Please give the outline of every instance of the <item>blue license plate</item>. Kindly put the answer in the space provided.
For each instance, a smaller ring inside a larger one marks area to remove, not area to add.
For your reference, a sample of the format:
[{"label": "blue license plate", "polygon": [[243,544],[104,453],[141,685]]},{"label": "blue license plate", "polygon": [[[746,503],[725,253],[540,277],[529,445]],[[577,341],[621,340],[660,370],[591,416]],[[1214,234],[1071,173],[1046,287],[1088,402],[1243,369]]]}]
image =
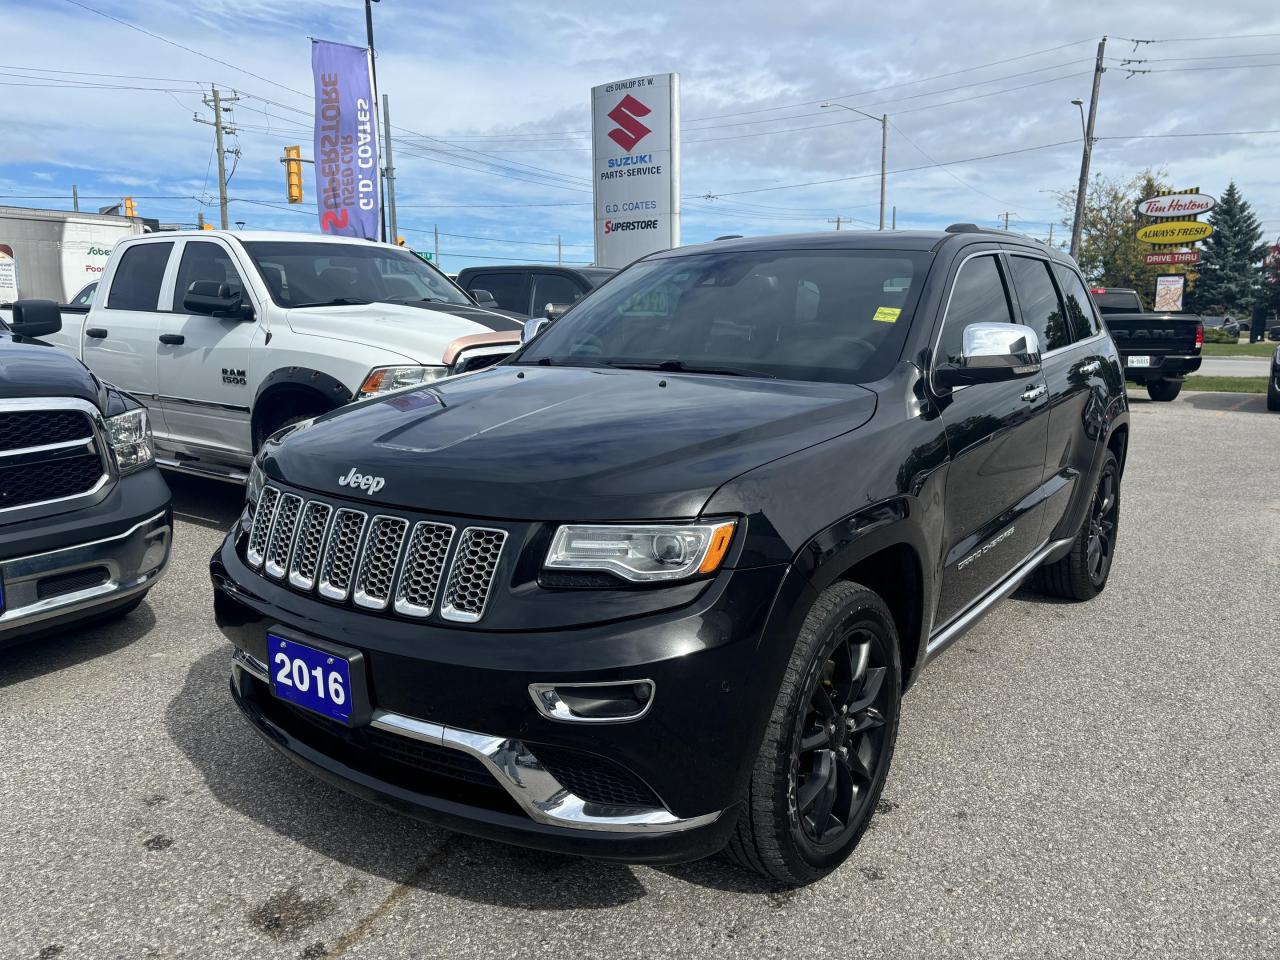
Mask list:
[{"label": "blue license plate", "polygon": [[343,723],[350,723],[352,711],[350,664],[346,659],[279,636],[268,634],[270,682],[272,693],[279,698]]}]

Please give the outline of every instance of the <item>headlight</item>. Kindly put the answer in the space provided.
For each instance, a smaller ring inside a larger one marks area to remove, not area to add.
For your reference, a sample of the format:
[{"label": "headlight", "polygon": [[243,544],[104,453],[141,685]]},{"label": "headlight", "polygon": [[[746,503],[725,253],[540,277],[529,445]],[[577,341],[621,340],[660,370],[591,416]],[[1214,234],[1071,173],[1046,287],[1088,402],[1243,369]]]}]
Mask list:
[{"label": "headlight", "polygon": [[447,373],[447,368],[442,366],[394,366],[376,368],[368,375],[358,391],[358,398],[365,398],[385,393],[394,390],[430,382],[444,377]]},{"label": "headlight", "polygon": [[154,464],[154,449],[149,419],[145,409],[139,408],[117,416],[105,418],[105,425],[119,473],[124,475]]},{"label": "headlight", "polygon": [[247,533],[251,530],[254,515],[265,481],[265,476],[256,457],[252,464],[246,486],[246,499],[239,522],[242,532]]},{"label": "headlight", "polygon": [[710,524],[618,525],[565,525],[557,530],[545,563],[547,569],[607,571],[632,582],[646,582],[676,580],[699,574],[712,574],[722,565],[736,526],[735,520]]}]

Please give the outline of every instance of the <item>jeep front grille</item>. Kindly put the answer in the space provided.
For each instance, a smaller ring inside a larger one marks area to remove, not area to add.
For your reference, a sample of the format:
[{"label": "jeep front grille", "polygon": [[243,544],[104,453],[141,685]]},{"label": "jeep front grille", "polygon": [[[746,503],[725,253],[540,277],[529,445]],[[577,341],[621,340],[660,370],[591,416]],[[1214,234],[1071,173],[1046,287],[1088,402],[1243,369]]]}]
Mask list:
[{"label": "jeep front grille", "polygon": [[268,484],[259,497],[245,550],[247,564],[296,590],[375,611],[392,611],[402,616],[423,619],[435,613],[447,621],[471,623],[480,620],[485,610],[508,533],[500,529],[474,526],[464,528],[459,535],[451,524],[366,512],[292,494]]}]

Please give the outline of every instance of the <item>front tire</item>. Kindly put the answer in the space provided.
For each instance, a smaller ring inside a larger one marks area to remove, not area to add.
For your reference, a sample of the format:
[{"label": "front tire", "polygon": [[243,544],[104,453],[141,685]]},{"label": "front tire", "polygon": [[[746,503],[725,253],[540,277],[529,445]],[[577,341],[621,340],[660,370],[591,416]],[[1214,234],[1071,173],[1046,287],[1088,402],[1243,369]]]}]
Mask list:
[{"label": "front tire", "polygon": [[1274,371],[1269,378],[1267,394],[1267,407],[1269,411],[1280,411],[1280,387],[1277,386],[1277,381],[1280,377]]},{"label": "front tire", "polygon": [[1089,512],[1077,533],[1070,552],[1060,560],[1040,567],[1034,574],[1034,585],[1044,593],[1072,600],[1083,601],[1091,600],[1105,589],[1116,550],[1120,504],[1120,471],[1118,459],[1112,450],[1107,449]]},{"label": "front tire", "polygon": [[1179,394],[1184,383],[1179,380],[1161,379],[1148,381],[1146,385],[1147,391],[1152,400],[1166,402],[1174,400]]},{"label": "front tire", "polygon": [[868,828],[888,772],[898,729],[901,689],[901,666],[897,632],[891,613],[877,593],[852,582],[839,582],[827,588],[818,598],[799,632],[751,777],[746,805],[728,848],[730,856],[741,865],[775,881],[795,886],[817,881],[845,861]]}]

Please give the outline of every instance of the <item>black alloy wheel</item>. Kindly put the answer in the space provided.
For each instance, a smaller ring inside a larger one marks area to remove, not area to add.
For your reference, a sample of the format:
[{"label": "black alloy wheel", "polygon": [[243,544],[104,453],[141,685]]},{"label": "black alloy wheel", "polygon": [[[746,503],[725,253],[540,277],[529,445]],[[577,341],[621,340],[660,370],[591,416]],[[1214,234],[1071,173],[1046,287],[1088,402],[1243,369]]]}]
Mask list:
[{"label": "black alloy wheel", "polygon": [[884,683],[887,660],[880,635],[862,625],[836,637],[813,676],[805,710],[797,715],[789,788],[790,813],[804,843],[821,852],[842,846],[863,819],[885,746],[885,718],[890,687]]},{"label": "black alloy wheel", "polygon": [[1119,503],[1117,466],[1113,457],[1105,464],[1094,497],[1088,522],[1087,568],[1091,583],[1099,590],[1104,585],[1109,574],[1114,552],[1117,529]]},{"label": "black alloy wheel", "polygon": [[732,859],[767,878],[790,885],[809,884],[835,869],[850,855],[870,823],[887,776],[898,727],[902,672],[896,622],[881,596],[854,582],[837,581],[820,593],[798,631],[751,774],[743,810],[727,850]]}]

